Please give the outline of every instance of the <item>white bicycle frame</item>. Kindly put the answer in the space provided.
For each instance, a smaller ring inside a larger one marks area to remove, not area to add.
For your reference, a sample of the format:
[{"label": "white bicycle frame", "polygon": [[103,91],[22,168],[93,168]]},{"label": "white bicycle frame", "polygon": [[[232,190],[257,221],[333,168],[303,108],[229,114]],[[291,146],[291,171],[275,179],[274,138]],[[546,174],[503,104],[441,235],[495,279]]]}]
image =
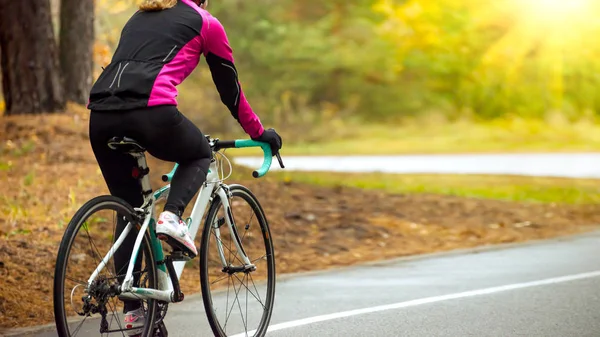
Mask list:
[{"label": "white bicycle frame", "polygon": [[[139,252],[143,238],[149,227],[153,250],[158,276],[158,289],[133,287],[133,270],[138,253],[132,254],[121,290],[120,299],[140,300],[153,299],[170,303],[175,301],[175,293],[174,288],[164,263],[157,264],[165,259],[162,248],[162,242],[155,237],[154,228],[156,209],[156,203],[162,199],[166,199],[170,190],[170,185],[166,185],[145,198],[144,204],[135,210],[146,214],[136,239],[133,252]],[[240,244],[230,211],[228,188],[219,178],[217,160],[212,159],[206,181],[202,187],[193,208],[188,225],[191,237],[195,239],[207,208],[215,196],[219,198],[226,212],[225,221],[229,229],[235,236],[234,242],[241,260],[246,267],[253,266]],[[89,288],[133,228],[134,224],[128,223],[119,237],[88,280]],[[218,224],[211,224],[217,239],[217,247],[223,267],[228,267],[220,240],[220,229]],[[176,276],[179,281],[185,265],[186,261],[177,261],[172,263],[176,272]],[[143,169],[147,168],[145,154],[131,154],[137,159],[139,167]],[[141,179],[143,191],[151,191],[149,178],[147,174]]]}]

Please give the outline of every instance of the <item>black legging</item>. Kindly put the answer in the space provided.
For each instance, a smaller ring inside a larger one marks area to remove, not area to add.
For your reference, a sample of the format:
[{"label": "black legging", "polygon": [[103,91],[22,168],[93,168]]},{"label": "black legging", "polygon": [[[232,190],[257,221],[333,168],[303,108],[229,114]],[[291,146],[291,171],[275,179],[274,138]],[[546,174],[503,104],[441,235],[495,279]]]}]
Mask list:
[{"label": "black legging", "polygon": [[[121,111],[92,111],[89,128],[90,142],[97,161],[111,194],[121,198],[134,207],[139,207],[144,203],[140,182],[132,177],[132,168],[138,165],[132,156],[111,149],[106,145],[109,139],[116,136],[133,138],[148,150],[150,154],[159,159],[180,164],[172,180],[169,195],[164,209],[180,215],[204,182],[210,165],[211,150],[207,140],[199,129],[173,106],[157,106],[133,110]],[[132,231],[123,243],[122,248],[115,253],[115,267],[121,282],[130,259],[137,231]],[[125,301],[125,311],[136,310],[140,305],[138,301]],[[116,227],[115,240],[119,235],[126,224],[119,220]],[[139,271],[139,264],[135,270]]]}]

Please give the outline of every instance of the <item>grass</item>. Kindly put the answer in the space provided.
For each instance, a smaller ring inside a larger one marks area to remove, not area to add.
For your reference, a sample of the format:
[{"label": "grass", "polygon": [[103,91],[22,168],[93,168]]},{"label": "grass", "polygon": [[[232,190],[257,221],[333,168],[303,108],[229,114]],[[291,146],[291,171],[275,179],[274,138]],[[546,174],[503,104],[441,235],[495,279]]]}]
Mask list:
[{"label": "grass", "polygon": [[12,166],[12,162],[6,162],[0,161],[0,171],[6,171],[10,170]]},{"label": "grass", "polygon": [[355,123],[340,123],[326,126],[326,133],[315,131],[310,133],[320,133],[325,135],[308,140],[284,144],[283,155],[333,155],[358,154],[362,155],[375,154],[453,153],[546,152],[600,151],[600,124],[591,118],[569,121],[566,117],[558,115],[541,120],[508,117],[491,121],[476,121],[465,119],[450,122],[440,116],[430,115],[400,122],[392,125],[367,125]]},{"label": "grass", "polygon": [[[527,120],[520,118],[507,118],[484,122],[475,122],[471,120],[449,122],[431,115],[428,119],[421,118],[404,122],[396,127],[377,125],[365,125],[359,128],[355,125],[341,124],[334,128],[328,141],[285,144],[282,153],[285,161],[285,155],[325,155],[435,153],[538,152],[600,151],[600,126],[591,119],[582,119],[572,122],[561,116],[540,120]],[[274,179],[306,183],[329,187],[344,186],[380,190],[393,193],[426,193],[525,202],[568,204],[595,204],[600,202],[600,180],[514,176],[468,175],[445,175],[427,174],[411,175],[376,173],[359,174],[320,172],[287,172],[269,172]],[[260,150],[235,151],[235,155],[245,156],[249,155],[260,156]],[[318,139],[319,129],[312,133]]]},{"label": "grass", "polygon": [[600,202],[600,180],[587,179],[583,180],[575,179],[508,176],[458,175],[409,175],[374,173],[366,174],[330,173],[319,172],[315,173],[297,172],[271,172],[279,179],[330,187],[345,186],[396,193],[418,193],[439,194],[490,199],[495,199],[522,202],[528,202],[570,204],[594,204]]}]

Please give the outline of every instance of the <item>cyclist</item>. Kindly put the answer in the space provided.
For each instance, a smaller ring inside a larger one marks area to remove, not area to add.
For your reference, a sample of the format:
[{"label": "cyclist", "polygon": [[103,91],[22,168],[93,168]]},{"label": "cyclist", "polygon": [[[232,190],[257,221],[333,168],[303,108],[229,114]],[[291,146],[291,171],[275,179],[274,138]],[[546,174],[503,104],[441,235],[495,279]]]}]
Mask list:
[{"label": "cyclist", "polygon": [[[265,129],[247,101],[242,90],[226,33],[221,23],[206,10],[207,2],[203,0],[144,0],[137,11],[124,26],[119,43],[111,62],[104,70],[91,89],[88,107],[91,111],[89,132],[92,149],[111,194],[123,199],[133,206],[140,206],[143,202],[142,190],[138,180],[132,177],[132,168],[138,165],[130,155],[111,150],[107,145],[109,139],[116,136],[125,136],[135,139],[155,157],[162,160],[179,163],[179,167],[171,183],[171,189],[163,211],[159,216],[156,228],[157,235],[175,249],[182,250],[192,257],[197,256],[197,250],[186,225],[181,219],[184,209],[205,181],[212,154],[208,142],[200,130],[177,109],[177,86],[188,77],[198,64],[201,54],[205,57],[221,99],[244,130],[252,139],[269,143],[275,155],[282,146],[281,138],[274,129]],[[136,233],[132,232],[115,255],[115,267],[117,271],[126,269],[133,247]],[[143,313],[140,301],[125,301],[125,322],[128,327],[143,323]],[[126,224],[118,221],[115,238],[120,234]]]}]

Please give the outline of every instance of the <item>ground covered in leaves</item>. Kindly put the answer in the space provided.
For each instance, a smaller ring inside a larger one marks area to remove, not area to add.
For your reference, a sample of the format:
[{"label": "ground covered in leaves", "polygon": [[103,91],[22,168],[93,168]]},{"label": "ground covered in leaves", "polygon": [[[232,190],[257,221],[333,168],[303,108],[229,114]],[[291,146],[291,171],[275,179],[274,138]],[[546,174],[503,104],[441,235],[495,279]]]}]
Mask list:
[{"label": "ground covered in leaves", "polygon": [[[260,199],[269,218],[277,257],[278,274],[330,268],[379,259],[483,245],[514,242],[553,237],[597,229],[593,224],[600,224],[600,212],[597,206],[572,206],[557,204],[530,204],[463,198],[439,195],[398,195],[340,187],[321,187],[298,183],[292,180],[281,181],[272,176],[259,180],[249,178],[235,179],[251,188]],[[89,146],[87,135],[88,114],[85,109],[71,107],[69,114],[20,117],[1,117],[0,122],[0,180],[4,186],[0,199],[0,329],[20,326],[37,325],[53,321],[52,306],[52,288],[54,264],[59,242],[70,218],[82,203],[93,197],[107,192]],[[183,288],[186,293],[199,291],[198,264],[192,264],[183,274]],[[151,165],[154,187],[160,186],[159,175],[169,169],[170,165],[152,160]]]}]

